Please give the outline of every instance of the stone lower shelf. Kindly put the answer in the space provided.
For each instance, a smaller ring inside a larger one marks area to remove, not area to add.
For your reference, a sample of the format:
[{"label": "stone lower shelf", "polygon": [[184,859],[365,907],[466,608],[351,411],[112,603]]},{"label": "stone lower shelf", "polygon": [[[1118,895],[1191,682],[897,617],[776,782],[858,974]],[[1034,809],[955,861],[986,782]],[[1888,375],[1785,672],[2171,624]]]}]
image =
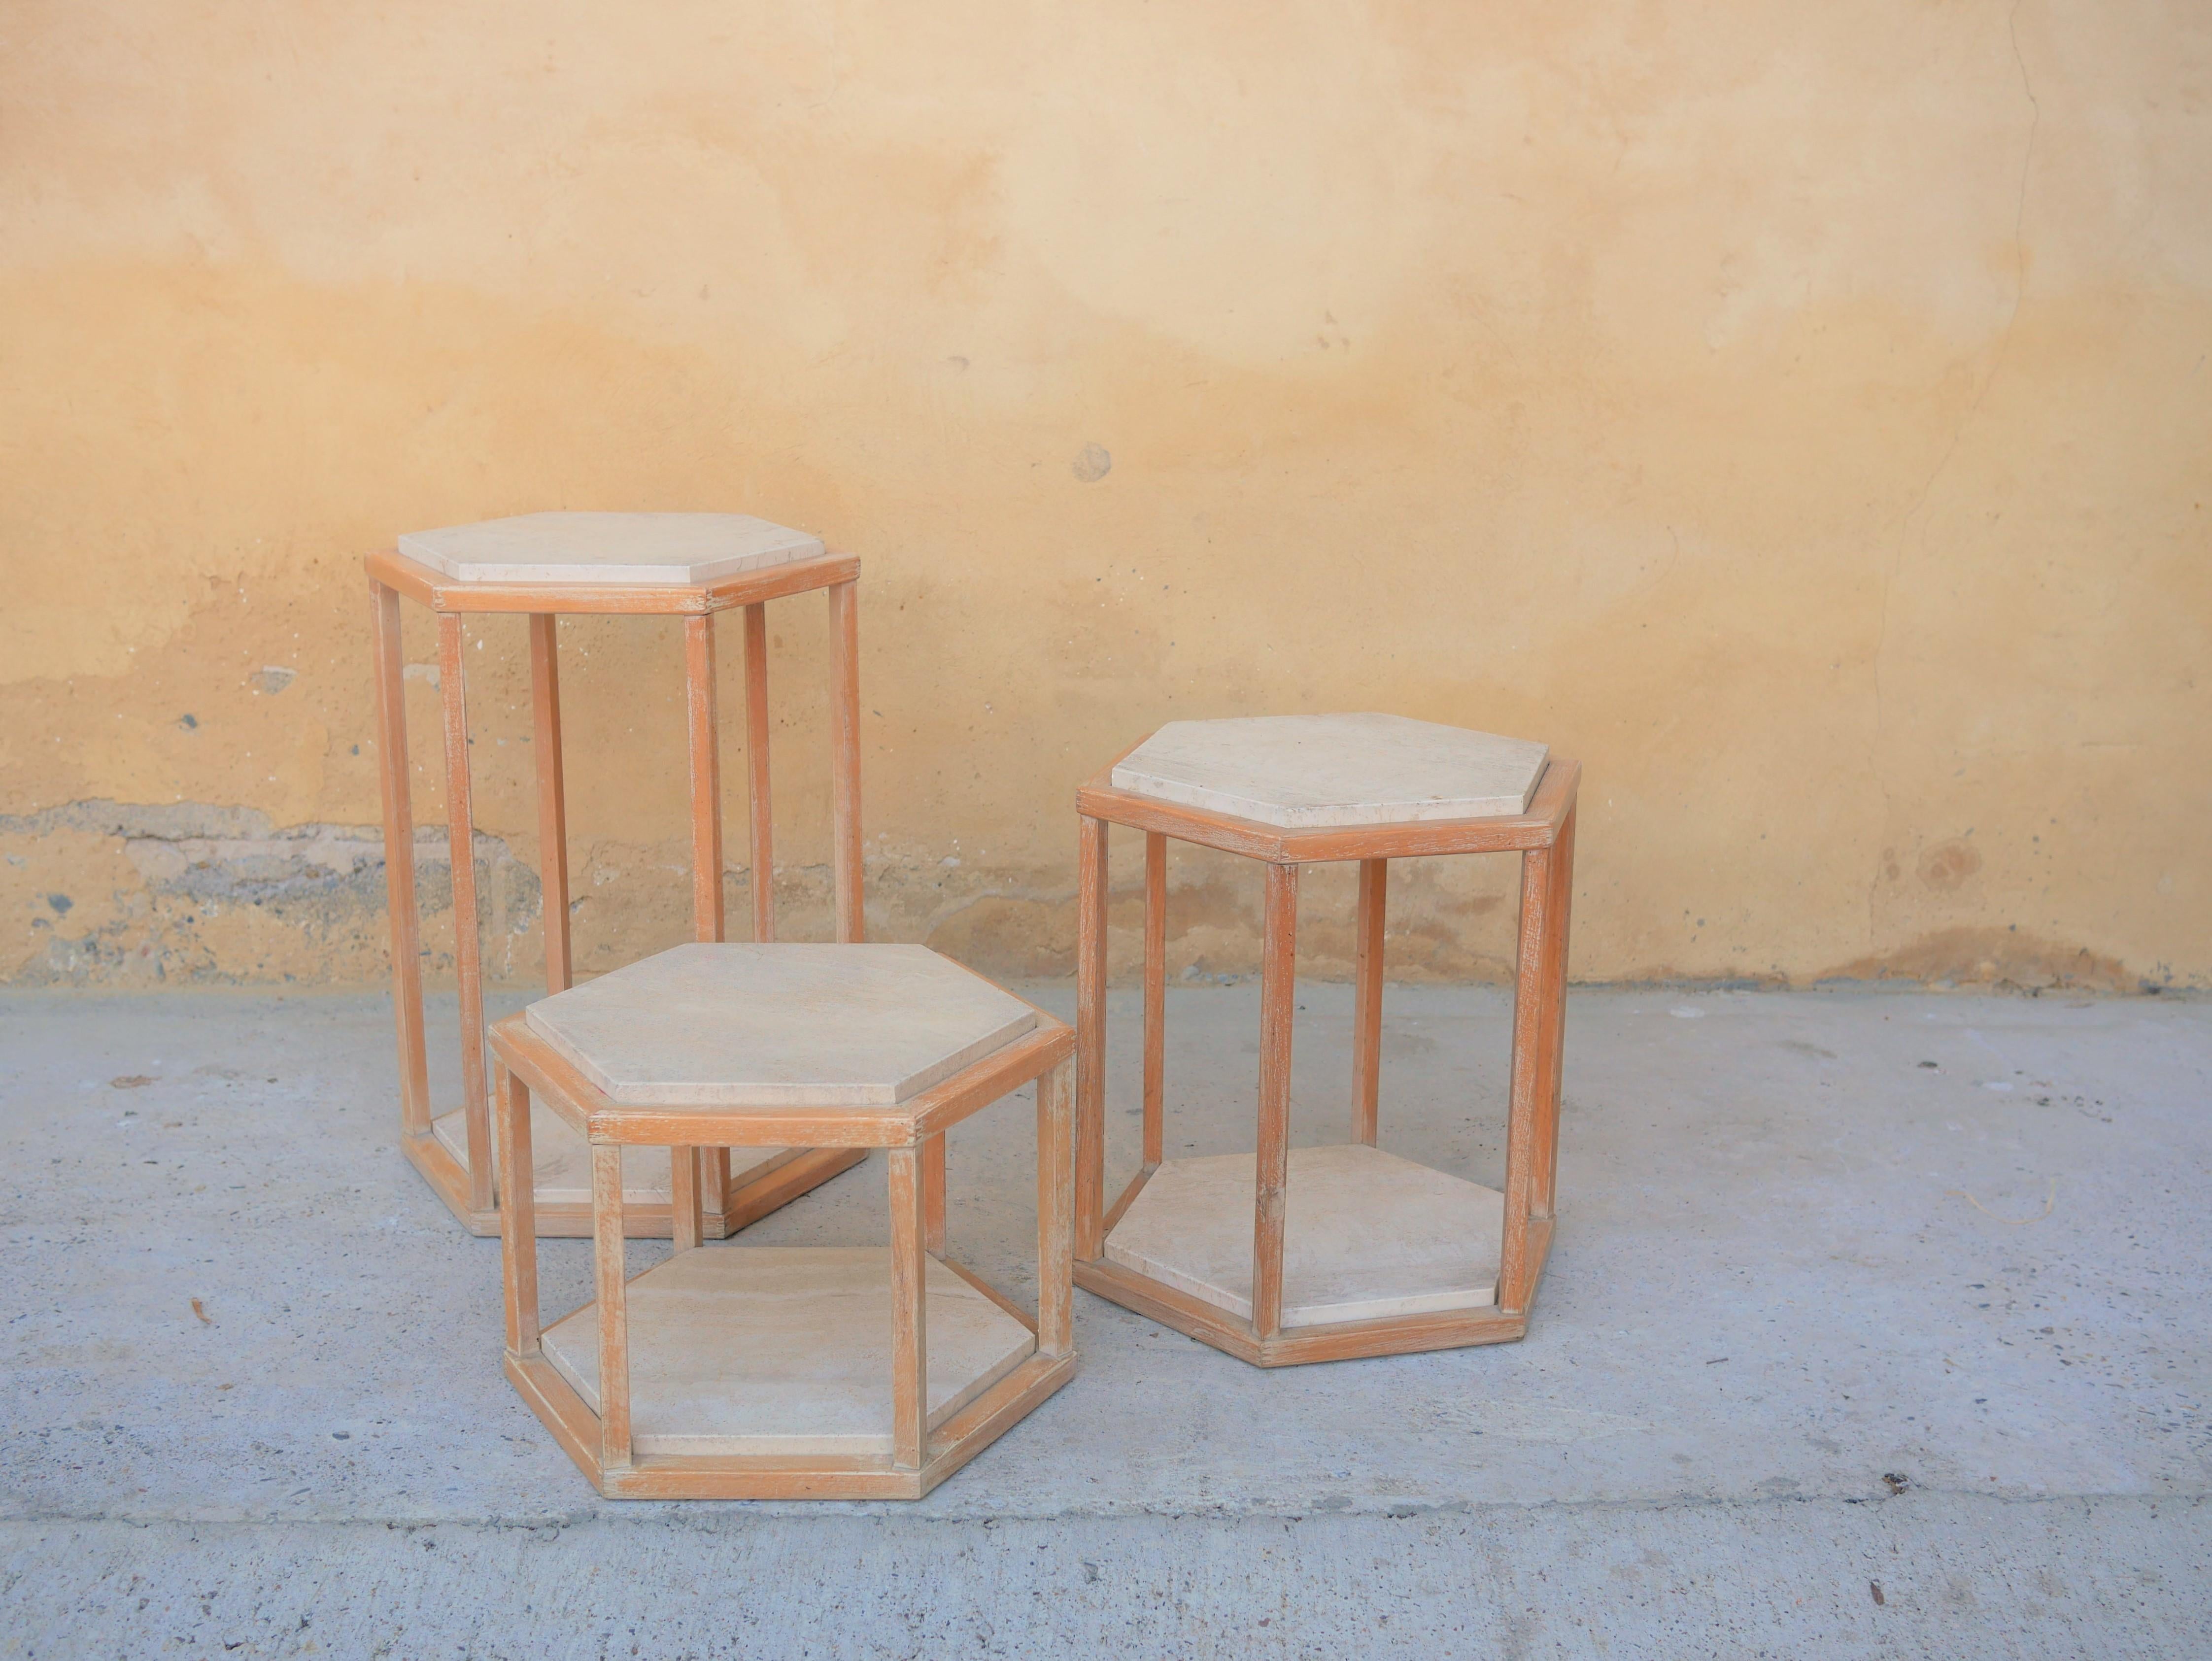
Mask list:
[{"label": "stone lower shelf", "polygon": [[[591,1159],[588,1141],[551,1110],[533,1102],[531,1111],[531,1131],[536,1179],[535,1197],[538,1205],[576,1205],[588,1208],[592,1202]],[[624,1206],[668,1206],[671,1202],[669,1150],[661,1147],[630,1147],[622,1150]],[[433,1120],[433,1135],[465,1171],[469,1165],[464,1112],[456,1109]],[[729,1150],[730,1171],[733,1182],[747,1171],[760,1171],[787,1158],[788,1149],[748,1147]]]},{"label": "stone lower shelf", "polygon": [[[893,1451],[890,1266],[888,1248],[790,1248],[711,1244],[680,1252],[626,1286],[633,1446],[639,1455],[890,1456]],[[928,1423],[935,1428],[1017,1367],[1036,1350],[1032,1332],[940,1261],[928,1258],[924,1284]],[[541,1342],[549,1362],[595,1413],[599,1404],[596,1301],[546,1328]]]},{"label": "stone lower shelf", "polygon": [[[1282,1298],[1283,1329],[1494,1305],[1502,1244],[1504,1196],[1499,1192],[1361,1144],[1291,1149],[1288,1156]],[[1164,1161],[1131,1203],[1104,1244],[1106,1259],[1249,1320],[1251,1317],[1255,1156],[1236,1154]]]}]

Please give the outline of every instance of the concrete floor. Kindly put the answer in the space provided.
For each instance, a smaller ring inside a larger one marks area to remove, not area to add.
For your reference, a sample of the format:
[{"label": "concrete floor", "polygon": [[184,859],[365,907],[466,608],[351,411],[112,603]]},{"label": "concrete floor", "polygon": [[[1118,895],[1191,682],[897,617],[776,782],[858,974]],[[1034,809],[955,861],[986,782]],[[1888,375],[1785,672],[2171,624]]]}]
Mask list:
[{"label": "concrete floor", "polygon": [[[1261,1373],[1079,1293],[1079,1378],[929,1500],[915,1506],[626,1505],[599,1501],[500,1377],[497,1244],[464,1237],[397,1153],[387,1007],[364,996],[0,996],[0,1114],[9,1151],[0,1303],[0,1655],[906,1656],[2189,1655],[2212,1652],[2211,1305],[2212,1004],[1864,995],[1577,991],[1571,1002],[1560,1232],[1528,1339],[1518,1346]],[[1383,1145],[1496,1183],[1507,1002],[1494,991],[1402,988],[1389,999]],[[1257,996],[1234,988],[1170,995],[1170,1151],[1249,1146]],[[1027,1295],[1029,1115],[1006,1104],[953,1136],[951,1238],[965,1261]],[[1304,992],[1294,1092],[1299,1141],[1338,1138],[1350,1064],[1346,989]],[[879,1159],[757,1226],[762,1242],[869,1242],[884,1215]],[[1134,1164],[1134,1010],[1116,1001],[1112,1139],[1122,1170]],[[545,1248],[549,1314],[585,1297],[586,1246]]]}]

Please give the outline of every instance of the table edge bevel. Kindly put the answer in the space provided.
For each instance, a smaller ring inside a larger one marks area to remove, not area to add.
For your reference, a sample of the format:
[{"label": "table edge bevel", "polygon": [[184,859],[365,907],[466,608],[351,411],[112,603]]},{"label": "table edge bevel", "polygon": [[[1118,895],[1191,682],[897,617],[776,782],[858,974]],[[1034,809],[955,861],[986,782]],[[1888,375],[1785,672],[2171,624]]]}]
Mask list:
[{"label": "table edge bevel", "polygon": [[1273,863],[1296,864],[1351,861],[1367,859],[1528,851],[1553,847],[1578,795],[1581,765],[1575,758],[1549,756],[1525,814],[1453,820],[1400,821],[1383,824],[1294,829],[1176,803],[1118,788],[1110,783],[1112,765],[1077,788],[1077,808],[1082,816]]}]

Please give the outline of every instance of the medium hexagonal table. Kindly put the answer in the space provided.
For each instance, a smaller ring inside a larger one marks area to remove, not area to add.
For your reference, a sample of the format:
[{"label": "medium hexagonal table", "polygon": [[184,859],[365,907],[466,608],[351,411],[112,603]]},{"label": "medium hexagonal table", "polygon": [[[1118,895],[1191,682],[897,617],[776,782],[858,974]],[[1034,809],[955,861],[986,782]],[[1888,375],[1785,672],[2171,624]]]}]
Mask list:
[{"label": "medium hexagonal table", "polygon": [[[1073,1377],[1073,1031],[1049,1015],[922,946],[887,945],[696,944],[674,948],[539,1002],[493,1027],[501,1171],[532,1169],[533,1111],[539,1105],[590,1145],[597,1295],[570,1315],[541,1325],[532,1194],[501,1190],[507,1378],[602,1494],[623,1498],[916,1498],[930,1490]],[[798,1146],[889,1152],[889,1247],[773,1247],[702,1243],[699,1150]],[[1038,1303],[1028,1312],[947,1255],[945,1234],[945,1135],[951,1127],[1034,1080],[1037,1096]],[[625,1155],[665,1148],[673,1178],[674,1255],[632,1279],[624,1271]]]},{"label": "medium hexagonal table", "polygon": [[[741,514],[547,512],[408,534],[368,559],[404,1152],[471,1232],[496,1234],[495,1151],[482,1039],[483,1019],[463,630],[465,618],[514,611],[528,616],[546,976],[550,993],[573,983],[557,642],[558,614],[666,615],[682,618],[686,668],[695,935],[715,942],[725,932],[714,615],[744,608],[752,933],[756,942],[775,940],[766,612],[768,600],[826,589],[830,605],[832,850],[838,940],[864,938],[859,785],[856,557],[830,551],[817,537]],[[401,627],[403,598],[435,613],[461,1031],[461,1105],[434,1115],[427,1067]],[[705,1157],[708,1234],[731,1233],[848,1167],[860,1156],[842,1149],[711,1149]],[[538,1116],[536,1217],[543,1233],[588,1235],[592,1226],[586,1149],[553,1117]],[[629,1159],[627,1223],[635,1235],[671,1232],[671,1174],[657,1149]]]},{"label": "medium hexagonal table", "polygon": [[[1510,1341],[1522,1337],[1552,1238],[1570,898],[1579,766],[1534,743],[1391,715],[1360,714],[1170,722],[1079,790],[1076,1252],[1077,1284],[1249,1362],[1275,1366]],[[1504,1190],[1491,1189],[1376,1148],[1388,861],[1395,856],[1516,852],[1522,886]],[[1256,1154],[1164,1159],[1164,1047],[1167,841],[1170,837],[1266,862]],[[1299,869],[1329,860],[1359,861],[1351,1142],[1292,1151],[1287,1143]],[[1141,1167],[1110,1208],[1103,1191],[1108,826],[1115,823],[1146,834]]]}]

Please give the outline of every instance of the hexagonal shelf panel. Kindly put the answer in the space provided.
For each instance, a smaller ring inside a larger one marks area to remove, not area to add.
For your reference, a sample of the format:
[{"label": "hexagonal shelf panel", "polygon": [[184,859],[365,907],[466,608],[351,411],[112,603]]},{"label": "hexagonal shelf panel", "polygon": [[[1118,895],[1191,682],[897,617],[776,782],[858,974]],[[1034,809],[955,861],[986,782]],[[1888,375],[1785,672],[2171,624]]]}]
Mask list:
[{"label": "hexagonal shelf panel", "polygon": [[[1285,1194],[1282,1298],[1284,1329],[1446,1311],[1493,1305],[1502,1237],[1503,1194],[1369,1147],[1355,1144],[1290,1150]],[[1251,1317],[1255,1189],[1255,1157],[1236,1154],[1164,1161],[1139,1192],[1105,1242],[1105,1258],[1249,1320]]]},{"label": "hexagonal shelf panel", "polygon": [[617,1104],[674,1107],[895,1106],[1035,1027],[1035,1008],[919,945],[701,944],[680,946],[528,1007],[527,1025]]},{"label": "hexagonal shelf panel", "polygon": [[1549,754],[1546,745],[1389,715],[1346,714],[1176,721],[1164,726],[1115,765],[1110,776],[1114,788],[1293,830],[1517,815],[1527,810]]},{"label": "hexagonal shelf panel", "polygon": [[[592,1199],[590,1145],[554,1115],[539,1107],[532,1115],[536,1202],[539,1208],[569,1207],[588,1212]],[[624,1202],[629,1208],[665,1208],[671,1203],[671,1177],[666,1149],[632,1147],[623,1154]],[[461,1166],[468,1165],[464,1113],[455,1110],[432,1121],[434,1136]],[[728,1150],[729,1174],[733,1180],[784,1159],[789,1149],[753,1147]]]},{"label": "hexagonal shelf panel", "polygon": [[[884,1248],[779,1248],[724,1245],[684,1251],[627,1284],[633,1446],[638,1455],[888,1456],[892,1450],[890,1256]],[[934,1430],[1017,1367],[1036,1349],[1030,1330],[936,1258],[926,1262],[928,1421]],[[546,1359],[595,1413],[599,1410],[597,1305],[590,1303],[544,1330]]]},{"label": "hexagonal shelf panel", "polygon": [[747,515],[726,514],[547,512],[401,535],[397,551],[447,577],[464,582],[507,583],[552,582],[659,586],[697,585],[821,555],[825,548],[817,537]]}]

